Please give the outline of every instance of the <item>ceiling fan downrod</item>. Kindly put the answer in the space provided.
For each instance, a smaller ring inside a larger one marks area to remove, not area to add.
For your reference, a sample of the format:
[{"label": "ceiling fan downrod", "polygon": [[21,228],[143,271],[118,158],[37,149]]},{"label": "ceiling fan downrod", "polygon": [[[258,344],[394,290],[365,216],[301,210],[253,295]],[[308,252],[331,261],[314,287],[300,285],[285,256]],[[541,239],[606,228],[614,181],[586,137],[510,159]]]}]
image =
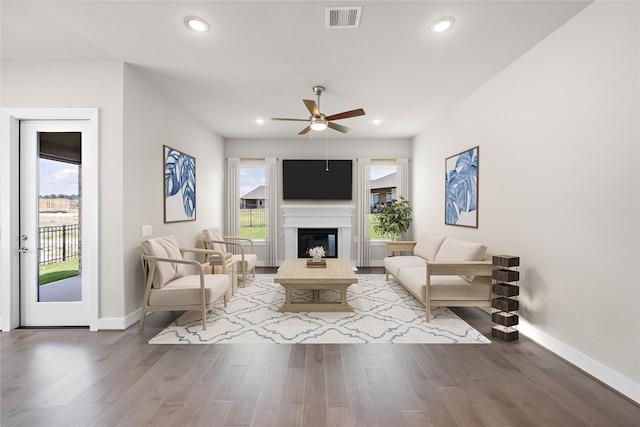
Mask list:
[{"label": "ceiling fan downrod", "polygon": [[313,87],[313,91],[317,96],[317,108],[318,116],[312,115],[310,118],[310,123],[311,129],[317,131],[322,131],[327,129],[328,121],[323,113],[321,113],[320,101],[320,97],[323,93],[325,91],[325,87],[317,85]]},{"label": "ceiling fan downrod", "polygon": [[319,85],[313,87],[313,91],[317,96],[317,102],[318,110],[321,111],[320,106],[320,97],[323,93],[325,91],[325,87]]}]

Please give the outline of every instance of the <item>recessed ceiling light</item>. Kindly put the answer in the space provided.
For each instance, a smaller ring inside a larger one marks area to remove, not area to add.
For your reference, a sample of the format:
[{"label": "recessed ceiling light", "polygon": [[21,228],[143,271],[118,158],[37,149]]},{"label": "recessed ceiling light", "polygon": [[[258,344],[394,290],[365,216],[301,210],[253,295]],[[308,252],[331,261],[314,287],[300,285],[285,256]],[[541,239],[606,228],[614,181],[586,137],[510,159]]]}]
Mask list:
[{"label": "recessed ceiling light", "polygon": [[258,125],[260,125],[264,124],[265,120],[264,122],[264,119],[260,118],[258,118],[255,120]]},{"label": "recessed ceiling light", "polygon": [[447,30],[451,28],[455,22],[454,18],[449,16],[445,16],[447,17],[442,17],[437,19],[431,26],[431,31],[434,32],[442,32]]},{"label": "recessed ceiling light", "polygon": [[184,21],[186,25],[190,28],[195,31],[201,32],[208,31],[209,27],[208,23],[203,19],[199,17],[195,16],[187,16]]},{"label": "recessed ceiling light", "polygon": [[375,119],[371,121],[373,122],[372,123],[375,125],[380,125],[382,121],[381,119]]}]

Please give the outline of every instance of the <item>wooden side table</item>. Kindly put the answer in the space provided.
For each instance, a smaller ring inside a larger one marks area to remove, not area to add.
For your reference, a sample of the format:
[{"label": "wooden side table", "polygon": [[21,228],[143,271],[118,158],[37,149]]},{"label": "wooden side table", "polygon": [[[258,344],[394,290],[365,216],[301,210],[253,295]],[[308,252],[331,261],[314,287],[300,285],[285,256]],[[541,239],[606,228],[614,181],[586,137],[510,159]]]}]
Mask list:
[{"label": "wooden side table", "polygon": [[413,251],[417,241],[385,241],[386,247],[386,257],[394,256],[396,252],[404,252]]},{"label": "wooden side table", "polygon": [[230,287],[228,293],[228,297],[231,298],[237,292],[237,276],[236,263],[232,262],[232,253],[226,253],[224,259],[216,258],[212,259],[208,265],[203,265],[203,272],[206,274],[228,274],[230,279]]}]

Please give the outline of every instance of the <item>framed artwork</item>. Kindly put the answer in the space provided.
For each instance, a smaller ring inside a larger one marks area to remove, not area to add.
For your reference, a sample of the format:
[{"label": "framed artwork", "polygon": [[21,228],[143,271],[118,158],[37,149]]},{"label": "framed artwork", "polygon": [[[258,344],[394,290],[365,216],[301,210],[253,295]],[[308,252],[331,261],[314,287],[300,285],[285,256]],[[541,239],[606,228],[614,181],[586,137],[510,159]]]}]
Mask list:
[{"label": "framed artwork", "polygon": [[191,221],[196,219],[196,179],[195,158],[165,145],[163,149],[164,185],[164,223],[184,221]]},{"label": "framed artwork", "polygon": [[445,224],[478,228],[478,177],[479,155],[479,147],[477,146],[468,150],[446,158],[445,163]]}]

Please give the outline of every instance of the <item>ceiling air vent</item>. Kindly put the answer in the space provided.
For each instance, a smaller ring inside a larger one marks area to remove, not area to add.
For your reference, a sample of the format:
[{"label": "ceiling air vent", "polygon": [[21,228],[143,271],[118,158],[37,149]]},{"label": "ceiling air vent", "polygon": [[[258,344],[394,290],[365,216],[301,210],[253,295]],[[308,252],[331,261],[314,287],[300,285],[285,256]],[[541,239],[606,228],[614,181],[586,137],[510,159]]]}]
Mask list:
[{"label": "ceiling air vent", "polygon": [[358,28],[362,11],[362,6],[351,6],[347,7],[326,7],[326,29],[351,28]]}]

